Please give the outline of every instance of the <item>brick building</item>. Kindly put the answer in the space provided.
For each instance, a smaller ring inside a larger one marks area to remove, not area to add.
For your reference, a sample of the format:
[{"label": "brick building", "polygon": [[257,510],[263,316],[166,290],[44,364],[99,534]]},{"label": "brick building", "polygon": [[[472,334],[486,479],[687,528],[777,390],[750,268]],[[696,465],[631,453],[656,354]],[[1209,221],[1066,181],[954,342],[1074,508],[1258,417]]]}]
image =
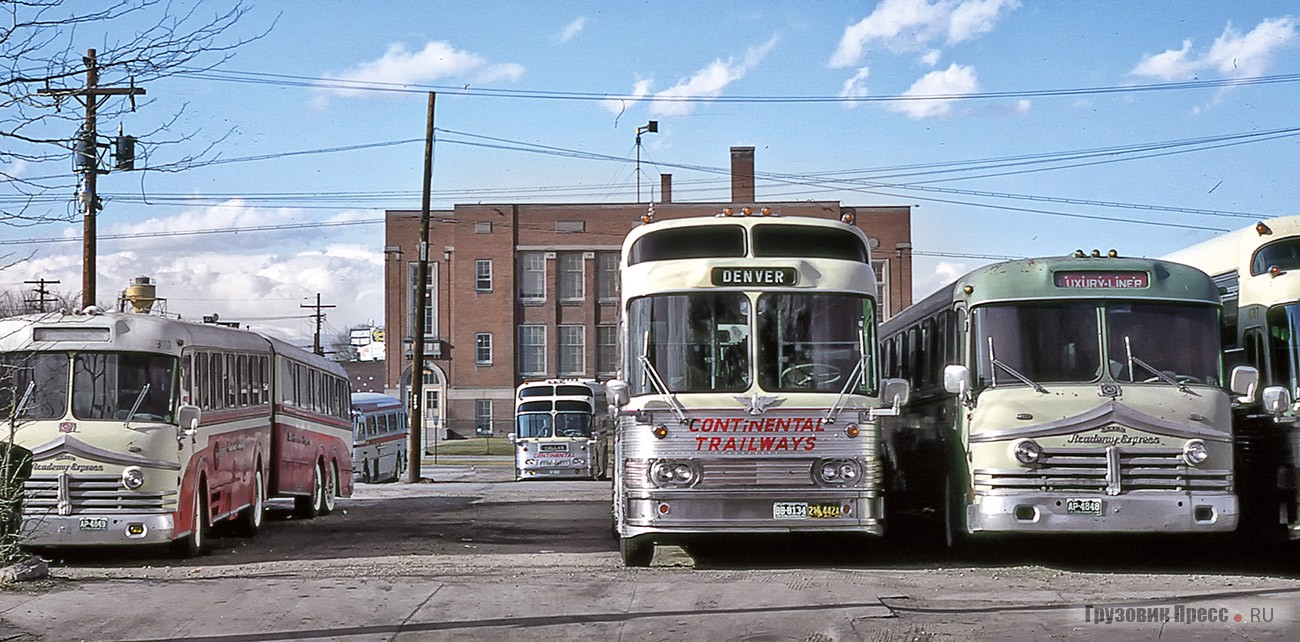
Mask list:
[{"label": "brick building", "polygon": [[[445,438],[449,431],[460,436],[508,433],[513,420],[513,391],[521,381],[549,377],[612,377],[617,366],[615,341],[618,318],[618,261],[622,239],[639,223],[647,204],[472,204],[431,212],[430,221],[424,415],[428,433]],[[671,175],[661,176],[661,199],[653,205],[656,219],[714,215],[727,207],[768,207],[780,215],[838,218],[845,212],[855,212],[856,224],[869,235],[880,286],[881,309],[889,316],[911,304],[910,207],[848,207],[837,201],[755,201],[754,148],[731,148],[732,201],[721,203],[673,203]],[[410,382],[420,211],[389,210],[385,222],[385,324],[388,340],[385,377],[388,394],[405,398]]]}]

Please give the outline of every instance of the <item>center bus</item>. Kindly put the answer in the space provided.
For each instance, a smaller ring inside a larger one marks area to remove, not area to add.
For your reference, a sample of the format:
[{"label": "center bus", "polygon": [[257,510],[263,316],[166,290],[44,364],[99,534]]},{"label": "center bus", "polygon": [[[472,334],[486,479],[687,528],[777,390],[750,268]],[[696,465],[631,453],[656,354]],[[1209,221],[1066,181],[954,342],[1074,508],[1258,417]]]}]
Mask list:
[{"label": "center bus", "polygon": [[609,464],[609,442],[611,431],[604,385],[593,379],[549,379],[522,383],[516,390],[515,429],[510,438],[515,447],[515,480],[546,478],[585,478],[597,480],[606,478]]},{"label": "center bus", "polygon": [[1268,219],[1178,251],[1164,258],[1194,266],[1210,274],[1219,287],[1224,307],[1223,336],[1228,361],[1257,367],[1263,388],[1262,401],[1244,405],[1236,415],[1237,446],[1245,499],[1244,517],[1250,518],[1250,530],[1268,533],[1282,525],[1291,540],[1300,539],[1300,404],[1296,404],[1300,382],[1300,215]]},{"label": "center bus", "polygon": [[293,498],[298,514],[307,518],[333,511],[336,497],[351,493],[351,437],[347,378],[340,365],[276,339],[252,332],[137,313],[101,313],[91,307],[81,314],[51,313],[0,319],[0,411],[9,419],[5,438],[32,451],[33,475],[24,483],[23,544],[35,547],[115,546],[173,543],[177,553],[192,556],[206,548],[210,526],[230,520],[242,534],[253,535],[262,527],[265,500],[277,497]]},{"label": "center bus", "polygon": [[908,393],[905,381],[879,382],[876,357],[877,293],[867,236],[850,221],[781,216],[747,209],[718,215],[654,222],[651,215],[624,239],[621,257],[622,326],[620,336],[623,379],[608,382],[612,411],[616,413],[613,514],[623,562],[628,566],[648,566],[656,545],[709,535],[834,532],[879,535],[883,533],[879,415],[893,413]]},{"label": "center bus", "polygon": [[[1008,261],[974,270],[886,322],[881,328],[883,368],[915,385],[911,400],[888,430],[896,509],[941,517],[950,546],[972,534],[1047,533],[1227,532],[1237,527],[1239,508],[1234,472],[1230,394],[1224,383],[1219,331],[1220,305],[1214,282],[1198,269],[1167,261],[1106,256],[1094,254]],[[1257,375],[1250,367],[1233,370],[1231,389],[1243,394],[1253,389]]]},{"label": "center bus", "polygon": [[370,392],[359,392],[351,394],[351,403],[353,423],[353,478],[366,483],[391,482],[399,480],[407,462],[406,452],[409,429],[409,414],[401,400],[389,395]]}]

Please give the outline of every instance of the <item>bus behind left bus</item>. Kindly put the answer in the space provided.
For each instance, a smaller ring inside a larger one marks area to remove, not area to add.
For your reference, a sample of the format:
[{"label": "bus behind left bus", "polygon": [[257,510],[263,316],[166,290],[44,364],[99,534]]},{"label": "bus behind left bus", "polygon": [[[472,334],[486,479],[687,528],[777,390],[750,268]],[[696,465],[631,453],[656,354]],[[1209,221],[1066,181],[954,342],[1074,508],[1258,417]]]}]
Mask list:
[{"label": "bus behind left bus", "polygon": [[179,555],[196,555],[206,547],[209,527],[223,521],[233,521],[241,534],[252,535],[262,529],[264,501],[273,497],[293,498],[297,514],[307,518],[333,511],[336,497],[351,494],[351,440],[349,385],[341,366],[279,340],[252,332],[137,313],[95,313],[50,313],[0,319],[0,411],[10,420],[6,439],[33,451],[33,472],[25,487],[24,544],[36,547],[110,546],[172,544]]}]

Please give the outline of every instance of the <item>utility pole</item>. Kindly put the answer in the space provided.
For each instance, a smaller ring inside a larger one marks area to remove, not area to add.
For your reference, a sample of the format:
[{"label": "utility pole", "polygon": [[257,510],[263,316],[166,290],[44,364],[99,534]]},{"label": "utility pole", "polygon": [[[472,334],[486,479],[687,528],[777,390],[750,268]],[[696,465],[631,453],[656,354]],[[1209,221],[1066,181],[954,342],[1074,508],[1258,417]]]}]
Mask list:
[{"label": "utility pole", "polygon": [[[97,176],[102,173],[107,174],[109,170],[99,170],[96,112],[102,96],[129,96],[134,109],[134,96],[146,94],[144,88],[128,87],[98,87],[99,73],[95,49],[89,49],[83,61],[86,66],[86,84],[84,88],[63,90],[41,89],[38,93],[57,97],[70,96],[82,99],[86,109],[86,122],[74,146],[74,168],[77,173],[83,174],[80,197],[83,207],[83,261],[82,306],[87,307],[96,304],[96,216],[102,205],[97,195]],[[118,168],[130,170],[134,168],[130,165]]]},{"label": "utility pole", "polygon": [[317,292],[315,305],[299,305],[303,308],[314,309],[314,314],[310,315],[315,321],[315,329],[313,341],[313,352],[318,355],[324,355],[321,345],[321,332],[323,321],[325,316],[322,310],[337,307],[333,305],[321,305],[321,294]]},{"label": "utility pole", "polygon": [[23,283],[37,286],[34,290],[38,295],[35,301],[37,307],[37,311],[42,313],[46,312],[45,305],[46,302],[54,302],[58,300],[46,289],[46,285],[60,284],[61,282],[57,280],[50,281],[42,278],[35,281],[26,281]]},{"label": "utility pole", "polygon": [[424,376],[425,336],[429,323],[426,318],[431,187],[433,158],[435,110],[436,92],[428,92],[427,120],[419,249],[417,266],[410,396],[410,423],[408,435],[408,483],[418,483],[421,479],[423,416],[422,409]]},{"label": "utility pole", "polygon": [[640,165],[641,144],[642,144],[641,138],[644,133],[658,133],[658,125],[657,121],[651,120],[645,126],[641,126],[636,129],[635,148],[636,146],[636,175],[637,203],[640,203],[641,172]]}]

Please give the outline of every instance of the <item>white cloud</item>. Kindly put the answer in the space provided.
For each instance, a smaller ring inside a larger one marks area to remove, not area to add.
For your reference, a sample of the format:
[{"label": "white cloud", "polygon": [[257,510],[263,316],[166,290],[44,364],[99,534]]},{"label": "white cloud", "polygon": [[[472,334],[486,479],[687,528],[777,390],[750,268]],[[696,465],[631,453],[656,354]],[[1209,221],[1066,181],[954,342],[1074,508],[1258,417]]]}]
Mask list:
[{"label": "white cloud", "polygon": [[[845,98],[860,98],[868,96],[868,89],[866,83],[869,73],[869,67],[861,67],[854,75],[843,83],[839,96]],[[857,101],[847,101],[843,104],[848,108],[853,108],[857,106]]]},{"label": "white cloud", "polygon": [[1229,23],[1207,52],[1198,55],[1193,53],[1193,45],[1190,39],[1183,40],[1181,48],[1169,50],[1143,58],[1130,73],[1134,75],[1156,78],[1165,81],[1189,80],[1209,71],[1216,71],[1224,77],[1246,77],[1264,74],[1271,65],[1276,52],[1296,40],[1298,25],[1296,17],[1287,16],[1264,20],[1244,36]]},{"label": "white cloud", "polygon": [[956,262],[941,261],[935,266],[934,275],[942,284],[946,284],[954,281],[970,271],[965,263]]},{"label": "white cloud", "polygon": [[602,101],[602,106],[608,111],[614,114],[620,114],[637,103],[648,94],[653,85],[652,79],[638,79],[634,85],[629,98],[610,99]]},{"label": "white cloud", "polygon": [[925,65],[932,67],[938,64],[941,58],[942,52],[937,49],[927,51],[920,59]]},{"label": "white cloud", "polygon": [[[902,94],[906,97],[937,96],[977,93],[980,89],[974,68],[953,63],[946,70],[927,73]],[[886,103],[888,109],[905,114],[914,119],[950,116],[953,112],[954,99],[916,99]]]},{"label": "white cloud", "polygon": [[[337,306],[326,311],[326,326],[335,330],[383,317],[383,254],[379,242],[341,240],[349,233],[335,230],[355,230],[357,239],[371,238],[380,225],[339,228],[316,228],[203,235],[177,235],[121,241],[104,238],[114,234],[137,234],[311,222],[315,216],[293,209],[251,209],[236,201],[224,205],[186,211],[176,216],[101,229],[96,264],[98,301],[112,307],[119,293],[137,276],[153,278],[169,312],[191,320],[217,312],[223,320],[246,321],[256,329],[300,344],[309,343],[315,326],[305,317],[312,312],[300,306],[314,304],[318,292],[323,304]],[[80,293],[82,247],[80,242],[47,243],[37,248],[33,257],[10,268],[9,277],[59,279],[58,293]],[[347,212],[330,220],[382,219],[377,212]]]},{"label": "white cloud", "polygon": [[[360,64],[339,74],[327,76],[337,81],[368,83],[382,83],[400,85],[424,83],[452,78],[474,83],[487,83],[505,80],[516,80],[524,74],[524,67],[514,63],[492,63],[477,54],[457,49],[443,41],[428,42],[421,51],[410,51],[402,43],[392,44],[381,58]],[[363,92],[351,89],[329,89],[334,94],[349,96],[359,95]]]},{"label": "white cloud", "polygon": [[563,44],[568,42],[580,34],[584,30],[587,19],[586,17],[578,17],[565,26],[561,33],[556,36],[553,40],[558,44]]},{"label": "white cloud", "polygon": [[990,32],[1004,13],[1020,6],[1020,0],[941,0],[934,2],[927,0],[882,0],[868,17],[847,27],[836,50],[832,55],[829,64],[833,68],[851,67],[859,64],[869,45],[877,44],[893,53],[902,53],[924,49],[931,43],[942,38],[950,46]]},{"label": "white cloud", "polygon": [[28,174],[30,167],[29,162],[23,159],[14,159],[10,164],[4,167],[0,167],[0,175],[15,178],[21,178]]},{"label": "white cloud", "polygon": [[693,113],[699,103],[692,101],[673,100],[686,97],[706,98],[719,96],[728,85],[742,78],[754,67],[775,47],[778,39],[774,36],[765,43],[747,50],[743,60],[738,63],[730,59],[726,61],[716,60],[670,88],[657,93],[652,100],[651,109],[652,115],[662,116],[683,115]]}]

